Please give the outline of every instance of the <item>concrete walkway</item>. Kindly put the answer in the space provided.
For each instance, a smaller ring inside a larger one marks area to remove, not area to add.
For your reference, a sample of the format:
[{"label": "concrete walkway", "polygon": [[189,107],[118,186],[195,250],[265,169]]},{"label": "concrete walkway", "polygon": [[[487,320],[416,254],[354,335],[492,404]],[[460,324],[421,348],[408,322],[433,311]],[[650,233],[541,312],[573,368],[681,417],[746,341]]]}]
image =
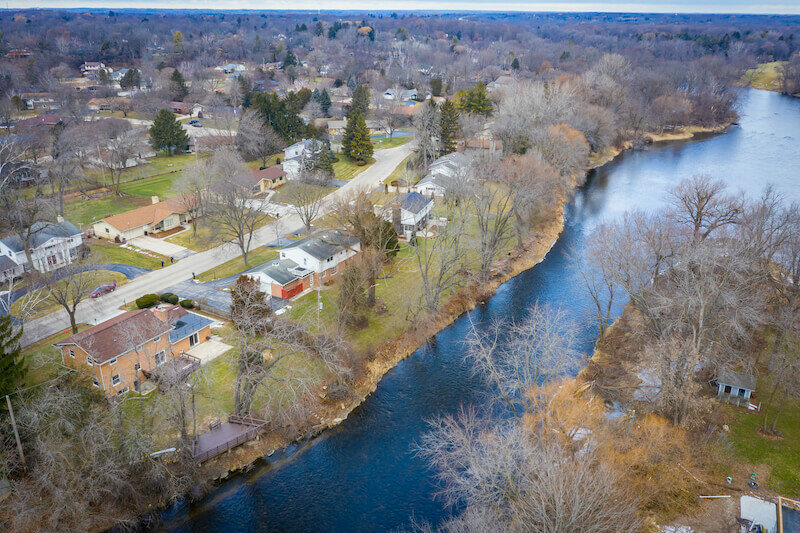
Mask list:
[{"label": "concrete walkway", "polygon": [[[191,279],[193,275],[209,270],[241,255],[236,244],[226,243],[209,250],[193,254],[176,263],[140,276],[111,293],[87,303],[83,302],[77,307],[76,321],[93,324],[101,322],[120,313],[119,307],[131,302],[143,294],[160,292],[173,285]],[[375,151],[375,163],[325,198],[318,219],[335,209],[337,202],[360,190],[372,190],[378,187],[412,151],[413,141],[396,148]],[[67,313],[62,309],[43,317],[26,322],[21,342],[22,347],[66,329],[70,325]],[[276,241],[276,223],[270,223],[255,231],[253,235],[252,249]],[[303,230],[303,223],[296,214],[290,213],[277,220],[281,234],[286,235]]]},{"label": "concrete walkway", "polygon": [[213,338],[190,349],[187,353],[200,359],[201,365],[204,365],[222,355],[233,348],[233,347],[217,339]]},{"label": "concrete walkway", "polygon": [[149,236],[142,236],[131,239],[129,242],[133,246],[163,255],[167,257],[172,257],[177,260],[188,256],[196,252],[189,249],[167,241],[163,239],[159,239]]}]

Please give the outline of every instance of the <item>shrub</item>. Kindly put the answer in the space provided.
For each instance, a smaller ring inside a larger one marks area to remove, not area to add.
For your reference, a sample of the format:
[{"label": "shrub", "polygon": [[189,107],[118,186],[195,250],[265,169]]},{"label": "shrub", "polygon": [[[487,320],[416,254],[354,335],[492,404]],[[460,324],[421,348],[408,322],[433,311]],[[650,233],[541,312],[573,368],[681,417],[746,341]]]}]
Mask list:
[{"label": "shrub", "polygon": [[362,166],[366,165],[366,161],[364,160],[356,160],[355,163],[358,166]]},{"label": "shrub", "polygon": [[180,300],[180,306],[187,309],[190,309],[194,307],[194,302],[190,299],[183,299],[185,300]]},{"label": "shrub", "polygon": [[156,294],[146,294],[134,300],[138,309],[142,309],[146,308],[151,307],[156,304],[159,300],[159,296]]},{"label": "shrub", "polygon": [[178,296],[172,293],[166,292],[168,293],[162,293],[160,296],[160,300],[167,303],[173,304],[178,304],[179,300]]}]

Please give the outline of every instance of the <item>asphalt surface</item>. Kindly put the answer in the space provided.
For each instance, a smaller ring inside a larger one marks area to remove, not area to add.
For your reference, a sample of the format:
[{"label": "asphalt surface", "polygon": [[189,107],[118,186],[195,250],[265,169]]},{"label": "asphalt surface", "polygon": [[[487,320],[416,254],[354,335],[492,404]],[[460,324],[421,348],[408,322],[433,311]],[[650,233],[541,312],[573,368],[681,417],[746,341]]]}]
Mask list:
[{"label": "asphalt surface", "polygon": [[[77,309],[76,318],[78,322],[93,324],[101,322],[122,313],[120,308],[143,294],[161,292],[191,278],[195,275],[213,268],[242,254],[234,243],[226,243],[209,250],[192,255],[164,268],[142,274],[113,292],[80,304]],[[379,186],[411,152],[413,142],[398,147],[376,151],[374,164],[325,198],[319,218],[332,211],[338,201],[360,190],[371,190]],[[66,311],[60,310],[26,323],[21,342],[25,346],[70,327]],[[276,221],[261,228],[254,233],[251,249],[274,242],[276,238],[276,224],[283,236],[303,231],[303,225],[297,214],[289,213]]]}]

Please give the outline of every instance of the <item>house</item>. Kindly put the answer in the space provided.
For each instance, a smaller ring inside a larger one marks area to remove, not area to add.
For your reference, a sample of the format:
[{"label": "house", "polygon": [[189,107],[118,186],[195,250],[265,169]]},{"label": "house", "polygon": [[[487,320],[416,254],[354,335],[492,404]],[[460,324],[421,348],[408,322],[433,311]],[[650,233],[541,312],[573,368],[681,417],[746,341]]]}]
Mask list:
[{"label": "house", "polygon": [[94,233],[98,237],[124,242],[134,238],[173,229],[177,227],[191,222],[191,216],[186,206],[191,204],[180,197],[160,202],[157,196],[152,196],[152,204],[107,217],[93,224]]},{"label": "house", "polygon": [[215,67],[214,70],[224,72],[222,73],[228,74],[245,72],[247,69],[243,64],[235,63],[230,63]]},{"label": "house", "polygon": [[53,93],[48,93],[44,92],[42,93],[23,93],[20,97],[28,110],[56,110],[60,108],[60,104]]},{"label": "house", "polygon": [[127,68],[123,68],[121,69],[116,71],[111,74],[110,78],[115,82],[119,83],[126,74],[131,69]]},{"label": "house", "polygon": [[37,222],[31,227],[32,235],[30,241],[30,248],[33,265],[29,265],[24,245],[20,237],[15,235],[0,239],[0,256],[4,256],[20,267],[12,270],[30,271],[32,268],[40,272],[47,272],[57,269],[73,262],[78,256],[78,249],[82,244],[83,232],[70,222],[60,219],[55,222]]},{"label": "house", "polygon": [[17,121],[13,125],[16,134],[25,133],[29,133],[38,128],[45,127],[50,129],[61,122],[61,118],[57,115],[49,113],[44,114]]},{"label": "house", "polygon": [[134,389],[138,391],[149,377],[160,378],[167,369],[174,371],[170,376],[187,374],[199,366],[199,360],[189,353],[191,348],[206,341],[211,335],[210,328],[212,320],[176,306],[165,306],[157,308],[129,311],[54,344],[61,352],[63,363],[78,369],[91,377],[93,386],[101,389],[109,397],[114,397]]},{"label": "house", "polygon": [[260,282],[262,290],[273,297],[291,299],[311,288],[319,286],[333,280],[342,272],[345,263],[362,251],[358,239],[338,230],[320,230],[311,235],[283,248],[278,259],[251,270],[247,275],[253,279]]},{"label": "house", "polygon": [[109,111],[120,108],[130,103],[130,99],[122,97],[110,97],[106,98],[92,98],[86,103],[89,110],[96,111]]},{"label": "house", "polygon": [[169,105],[170,110],[174,113],[184,115],[196,115],[202,112],[203,108],[200,104],[196,103],[171,101]]},{"label": "house", "polygon": [[434,200],[417,192],[410,192],[396,196],[385,206],[375,206],[378,215],[392,223],[398,235],[410,240],[413,234],[424,228],[427,224],[434,205]]},{"label": "house", "polygon": [[441,197],[445,196],[448,184],[447,181],[447,177],[439,175],[428,174],[415,185],[413,187],[413,191],[428,197]]},{"label": "house", "polygon": [[91,74],[96,73],[101,70],[107,70],[105,64],[101,62],[86,62],[81,65],[80,69],[83,75],[87,76]]},{"label": "house", "polygon": [[416,89],[395,89],[391,88],[386,90],[383,94],[383,98],[386,100],[398,100],[405,101],[416,100],[418,96],[418,93]]},{"label": "house", "polygon": [[460,182],[459,178],[463,177],[466,169],[471,162],[471,158],[459,152],[455,152],[442,156],[436,160],[429,166],[427,175],[414,186],[414,191],[426,196],[435,197],[442,197],[447,193],[447,188],[456,185]]},{"label": "house", "polygon": [[292,179],[299,176],[303,167],[306,157],[308,157],[316,141],[312,139],[304,139],[286,148],[284,152],[284,158],[282,167],[288,179]]},{"label": "house", "polygon": [[512,85],[516,83],[516,78],[512,76],[506,75],[501,75],[495,80],[487,84],[486,88],[488,92],[492,92],[495,90],[502,89]]},{"label": "house", "polygon": [[4,255],[0,255],[0,283],[5,283],[19,276],[24,272],[24,268],[20,265],[16,263],[10,258]]},{"label": "house", "polygon": [[272,189],[279,187],[285,183],[286,179],[286,174],[282,168],[282,167],[276,165],[267,168],[253,171],[251,177],[253,181],[253,194],[262,194]]},{"label": "house", "polygon": [[721,369],[714,381],[717,386],[717,393],[718,397],[724,399],[735,398],[740,401],[750,400],[752,394],[756,389],[756,377],[751,374],[737,372],[726,369]]}]

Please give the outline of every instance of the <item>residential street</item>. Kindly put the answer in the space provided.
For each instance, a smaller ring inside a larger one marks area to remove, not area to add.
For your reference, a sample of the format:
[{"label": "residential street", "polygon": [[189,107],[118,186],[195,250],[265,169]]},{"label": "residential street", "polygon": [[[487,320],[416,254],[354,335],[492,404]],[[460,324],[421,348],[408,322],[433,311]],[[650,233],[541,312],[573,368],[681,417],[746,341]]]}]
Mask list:
[{"label": "residential street", "polygon": [[[120,287],[114,292],[93,300],[83,302],[78,306],[77,319],[79,323],[97,324],[121,313],[120,307],[147,293],[156,293],[193,277],[242,254],[235,244],[226,243],[209,250],[189,256],[170,266],[141,275],[127,284]],[[375,164],[326,197],[320,216],[328,213],[338,199],[362,189],[372,189],[380,185],[411,152],[411,142],[395,148],[375,151]],[[23,347],[69,327],[69,318],[63,309],[49,315],[27,322],[21,341]],[[254,235],[253,249],[276,240],[276,228],[280,231],[281,236],[296,232],[303,227],[299,217],[291,213],[257,230]]]}]

